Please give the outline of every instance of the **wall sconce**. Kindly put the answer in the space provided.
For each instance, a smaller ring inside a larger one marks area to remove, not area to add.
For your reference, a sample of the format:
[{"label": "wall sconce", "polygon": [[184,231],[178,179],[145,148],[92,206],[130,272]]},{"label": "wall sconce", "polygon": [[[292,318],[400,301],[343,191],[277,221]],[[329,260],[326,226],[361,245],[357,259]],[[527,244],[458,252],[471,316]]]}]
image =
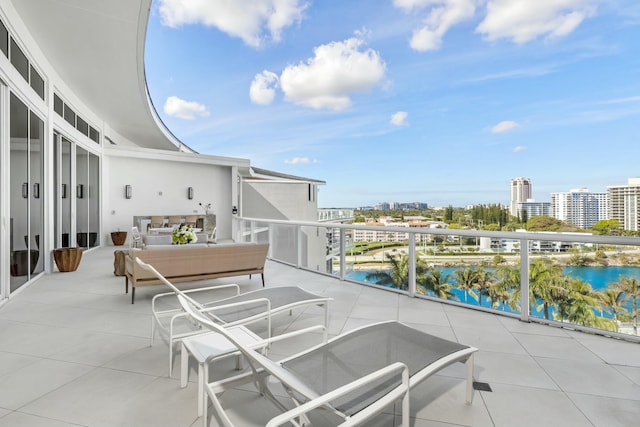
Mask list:
[{"label": "wall sconce", "polygon": [[233,206],[232,209],[232,214],[236,215],[238,213],[238,209],[237,206]]},{"label": "wall sconce", "polygon": [[82,184],[78,184],[76,189],[77,191],[77,198],[82,199],[84,196],[84,185]]},{"label": "wall sconce", "polygon": [[35,183],[33,186],[33,194],[34,198],[40,198],[39,185],[39,183]]},{"label": "wall sconce", "polygon": [[193,187],[188,187],[187,196],[189,200],[192,200],[194,196],[194,191]]},{"label": "wall sconce", "polygon": [[132,197],[132,186],[130,185],[125,185],[125,198],[127,199],[131,199]]},{"label": "wall sconce", "polygon": [[67,184],[65,184],[63,183],[61,187],[61,198],[67,198]]},{"label": "wall sconce", "polygon": [[28,183],[23,183],[22,186],[22,197],[24,198],[28,198]]}]

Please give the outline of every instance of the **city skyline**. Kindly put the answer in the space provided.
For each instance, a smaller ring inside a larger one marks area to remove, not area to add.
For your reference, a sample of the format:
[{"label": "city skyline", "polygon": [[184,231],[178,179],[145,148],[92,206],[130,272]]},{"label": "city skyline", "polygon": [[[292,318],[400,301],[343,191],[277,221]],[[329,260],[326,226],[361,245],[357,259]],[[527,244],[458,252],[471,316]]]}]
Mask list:
[{"label": "city skyline", "polygon": [[161,119],[180,140],[202,154],[248,158],[258,167],[325,181],[318,194],[318,207],[352,207],[373,205],[381,200],[424,200],[430,205],[509,204],[508,186],[512,177],[527,176],[534,184],[533,199],[549,200],[552,192],[585,187],[594,192],[605,192],[608,185],[621,185],[638,174],[636,160],[640,154],[640,81],[636,39],[640,39],[640,4],[630,0],[574,0],[570,2],[530,2],[523,0],[450,1],[400,0],[372,3],[359,0],[340,2],[256,0],[225,5],[217,0],[186,5],[173,0],[154,0],[148,27],[145,62],[150,95]]}]

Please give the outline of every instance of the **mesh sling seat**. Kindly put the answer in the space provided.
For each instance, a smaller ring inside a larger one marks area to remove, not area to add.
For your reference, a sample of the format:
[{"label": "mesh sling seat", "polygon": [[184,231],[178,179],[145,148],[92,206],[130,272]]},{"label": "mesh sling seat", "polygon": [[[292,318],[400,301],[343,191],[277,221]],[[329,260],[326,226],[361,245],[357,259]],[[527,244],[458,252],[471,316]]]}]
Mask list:
[{"label": "mesh sling seat", "polygon": [[[272,316],[283,313],[291,313],[293,309],[315,305],[323,308],[324,335],[328,324],[328,305],[331,298],[315,294],[297,286],[267,288],[241,293],[238,284],[218,285],[181,291],[152,266],[139,258],[135,258],[138,264],[152,273],[172,290],[170,292],[158,294],[152,298],[152,312],[151,343],[153,345],[157,330],[169,343],[169,377],[172,372],[174,347],[184,337],[210,332],[209,330],[186,320],[187,315],[175,299],[178,295],[186,299],[198,310],[202,311],[212,321],[224,327],[231,327],[239,325],[247,325],[261,321],[266,321],[267,338],[271,337],[272,332],[271,321]],[[199,294],[209,296],[223,290],[232,291],[236,295],[204,301],[193,298]],[[159,302],[171,299],[178,305],[163,307]]]},{"label": "mesh sling seat", "polygon": [[[275,426],[290,423],[297,425],[308,423],[307,412],[317,408],[328,409],[344,419],[345,425],[357,425],[365,422],[393,401],[402,398],[402,426],[408,426],[409,390],[443,368],[455,362],[465,362],[467,369],[466,401],[470,404],[472,400],[473,358],[476,348],[439,338],[417,330],[397,321],[380,322],[348,332],[298,354],[276,362],[237,341],[222,328],[209,320],[184,298],[179,297],[180,302],[192,318],[208,328],[223,335],[239,349],[251,368],[248,372],[229,378],[207,384],[207,393],[223,425],[230,427],[234,425],[226,413],[218,397],[224,390],[253,380],[260,392],[274,402],[284,413],[270,421],[266,426]],[[283,385],[296,406],[292,409],[286,408],[269,390],[267,379],[270,375]],[[204,425],[207,425],[205,402]]]}]

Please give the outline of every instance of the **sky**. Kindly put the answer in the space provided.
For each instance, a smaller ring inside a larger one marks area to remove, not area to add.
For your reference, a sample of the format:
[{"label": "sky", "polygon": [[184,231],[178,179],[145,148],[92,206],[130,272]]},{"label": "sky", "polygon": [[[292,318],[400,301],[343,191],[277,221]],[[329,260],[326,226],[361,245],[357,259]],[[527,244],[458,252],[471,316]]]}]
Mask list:
[{"label": "sky", "polygon": [[365,207],[381,202],[425,202],[432,206],[509,203],[511,179],[522,177],[531,179],[534,200],[549,203],[551,193],[586,188],[593,192],[606,192],[607,186],[627,184],[629,178],[640,177],[640,0],[154,0],[148,25],[145,52],[145,70],[151,99],[163,122],[178,139],[199,153],[249,159],[252,166],[327,182],[319,188],[318,207]]}]

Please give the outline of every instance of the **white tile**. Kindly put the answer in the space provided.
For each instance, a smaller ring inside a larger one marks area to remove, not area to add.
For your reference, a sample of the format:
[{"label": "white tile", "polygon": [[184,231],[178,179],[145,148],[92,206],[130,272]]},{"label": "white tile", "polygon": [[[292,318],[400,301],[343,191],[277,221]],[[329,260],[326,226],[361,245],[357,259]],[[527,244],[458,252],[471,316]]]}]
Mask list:
[{"label": "white tile", "polygon": [[53,419],[36,416],[19,412],[12,412],[4,417],[0,418],[0,427],[78,427],[78,425],[64,422]]},{"label": "white tile", "polygon": [[557,391],[500,384],[492,385],[493,392],[482,392],[482,397],[491,415],[495,427],[530,427],[551,426],[574,427],[593,427],[593,425],[563,392]]},{"label": "white tile", "polygon": [[0,379],[0,407],[12,409],[17,409],[22,407],[54,390],[59,388],[88,373],[92,368],[88,366],[45,359],[42,359],[34,363],[28,365],[11,373],[3,375]]},{"label": "white tile", "polygon": [[640,402],[627,399],[620,399],[572,393],[570,392],[569,397],[588,418],[592,422],[594,427],[628,427],[638,425],[640,417]]}]

